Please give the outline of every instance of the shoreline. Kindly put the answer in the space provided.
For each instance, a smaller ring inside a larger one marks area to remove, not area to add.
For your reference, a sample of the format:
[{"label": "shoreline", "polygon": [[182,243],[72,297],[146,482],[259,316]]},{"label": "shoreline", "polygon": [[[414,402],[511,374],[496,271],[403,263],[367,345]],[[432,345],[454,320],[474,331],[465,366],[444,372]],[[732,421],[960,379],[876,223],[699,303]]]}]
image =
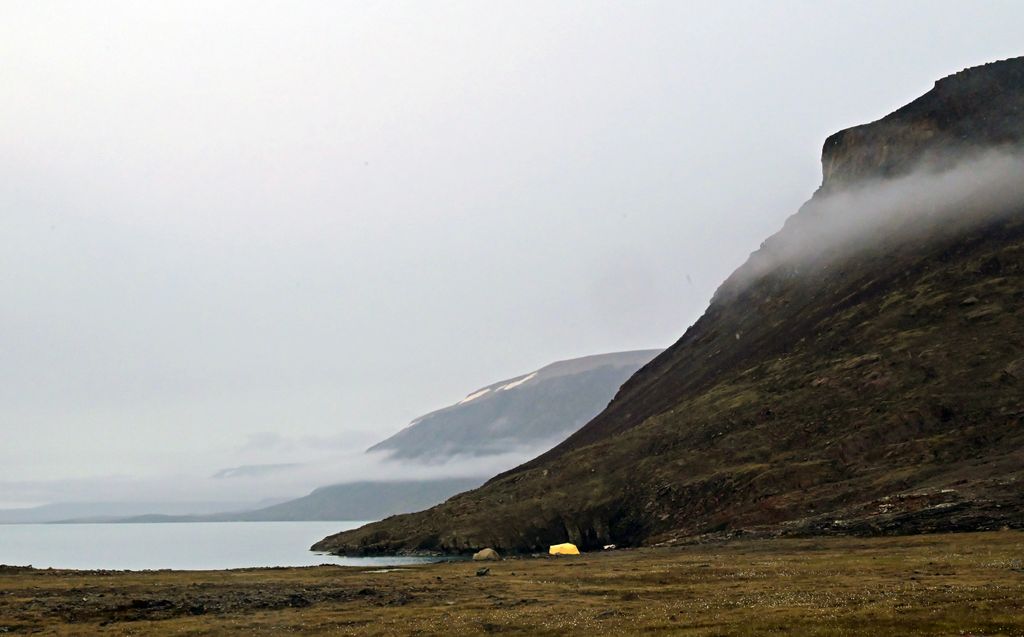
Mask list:
[{"label": "shoreline", "polygon": [[635,634],[653,631],[690,635],[787,633],[792,635],[831,634],[1024,634],[1024,531],[989,532],[865,538],[845,537],[785,538],[596,552],[568,558],[518,558],[495,562],[449,561],[398,567],[342,566],[265,567],[202,571],[80,571],[0,566],[0,633],[19,634],[40,631],[62,634],[143,634],[291,632],[301,634],[538,634],[586,633]]}]

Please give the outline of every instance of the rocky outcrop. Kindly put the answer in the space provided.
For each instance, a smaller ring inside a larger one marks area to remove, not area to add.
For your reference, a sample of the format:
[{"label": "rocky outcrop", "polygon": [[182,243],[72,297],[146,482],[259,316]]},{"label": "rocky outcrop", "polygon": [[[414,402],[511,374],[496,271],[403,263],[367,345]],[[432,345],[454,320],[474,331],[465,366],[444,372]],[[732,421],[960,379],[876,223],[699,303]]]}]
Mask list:
[{"label": "rocky outcrop", "polygon": [[836,189],[868,178],[900,176],[925,164],[941,166],[983,149],[1018,146],[1024,138],[1024,97],[1020,88],[1024,83],[1024,67],[1019,58],[995,62],[965,70],[937,81],[931,91],[878,121],[840,131],[827,139],[822,151],[823,189]]},{"label": "rocky outcrop", "polygon": [[[1024,174],[1017,154],[1024,134],[1024,57],[970,69],[940,81],[931,92],[882,120],[833,135],[825,145],[823,188],[720,287],[705,314],[671,347],[628,380],[603,412],[551,451],[437,507],[325,538],[316,548],[348,553],[407,551],[468,552],[487,545],[503,551],[537,551],[550,544],[569,540],[583,549],[687,541],[692,538],[736,534],[894,533],[1024,526],[1024,383],[1017,369],[1024,355]],[[867,221],[851,227],[842,221],[863,217]]]}]

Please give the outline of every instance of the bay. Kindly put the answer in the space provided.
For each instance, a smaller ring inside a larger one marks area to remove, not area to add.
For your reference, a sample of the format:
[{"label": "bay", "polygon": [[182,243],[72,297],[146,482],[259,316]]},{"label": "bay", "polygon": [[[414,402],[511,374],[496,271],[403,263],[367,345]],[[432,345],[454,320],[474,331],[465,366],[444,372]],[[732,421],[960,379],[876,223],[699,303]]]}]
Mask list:
[{"label": "bay", "polygon": [[363,525],[363,521],[340,522],[210,522],[103,524],[22,524],[0,525],[0,564],[69,569],[136,570],[156,569],[213,570],[256,567],[305,566],[328,564],[359,566],[394,566],[436,561],[430,558],[402,557],[343,557],[308,551],[310,546],[327,535]]}]

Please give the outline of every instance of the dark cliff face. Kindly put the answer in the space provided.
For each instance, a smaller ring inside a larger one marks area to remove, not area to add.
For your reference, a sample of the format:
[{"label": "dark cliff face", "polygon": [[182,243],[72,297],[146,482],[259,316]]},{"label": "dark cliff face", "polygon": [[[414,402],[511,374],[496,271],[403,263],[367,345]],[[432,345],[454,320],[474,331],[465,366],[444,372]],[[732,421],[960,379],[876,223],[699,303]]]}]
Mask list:
[{"label": "dark cliff face", "polygon": [[823,188],[719,288],[707,311],[680,340],[627,381],[607,409],[562,444],[534,460],[426,512],[392,519],[325,539],[318,547],[346,552],[409,550],[465,551],[482,545],[529,552],[566,538],[584,546],[649,544],[709,533],[891,533],[1024,526],[1024,500],[1017,486],[1024,477],[1024,174],[1018,153],[1024,133],[1024,61],[1024,57],[967,70],[938,82],[934,90],[884,119],[831,136],[823,153]]},{"label": "dark cliff face", "polygon": [[[752,337],[762,333],[781,344],[784,330],[800,334],[799,322],[805,308],[786,296],[824,284],[816,277],[841,274],[833,254],[841,247],[825,244],[826,238],[815,236],[818,203],[839,190],[899,178],[915,170],[936,171],[957,159],[969,159],[992,150],[1018,152],[1024,147],[1024,57],[964,70],[937,82],[935,89],[875,123],[855,127],[831,136],[823,151],[823,184],[809,202],[722,284],[704,315],[678,342],[627,381],[607,410],[568,440],[526,467],[631,427],[675,404],[685,389],[699,390],[748,356],[761,356],[773,350],[759,350]],[[862,250],[848,272],[880,265],[879,249],[892,228],[871,223],[875,236],[853,246],[858,249],[874,241],[876,250]],[[952,219],[945,227],[911,228],[912,244],[925,245],[939,241],[941,235],[956,242],[962,230]],[[867,216],[872,211],[854,205],[838,210],[838,214]],[[944,132],[919,137],[904,131],[930,127]],[[865,146],[833,142],[847,137],[852,130]],[[812,257],[794,266],[793,247]],[[763,314],[749,311],[763,300],[768,302]],[[815,250],[826,252],[823,259],[814,260]],[[891,251],[900,252],[901,244],[889,245]],[[807,299],[813,305],[828,297]],[[953,216],[967,210],[954,206]],[[873,165],[865,158],[875,157]]]},{"label": "dark cliff face", "polygon": [[944,164],[957,157],[979,150],[1020,145],[1023,136],[1024,100],[1020,87],[1024,84],[1024,67],[1018,58],[996,62],[965,70],[937,81],[933,89],[921,97],[878,121],[840,131],[827,139],[822,150],[823,190],[838,188],[867,178],[900,176],[924,164]]}]

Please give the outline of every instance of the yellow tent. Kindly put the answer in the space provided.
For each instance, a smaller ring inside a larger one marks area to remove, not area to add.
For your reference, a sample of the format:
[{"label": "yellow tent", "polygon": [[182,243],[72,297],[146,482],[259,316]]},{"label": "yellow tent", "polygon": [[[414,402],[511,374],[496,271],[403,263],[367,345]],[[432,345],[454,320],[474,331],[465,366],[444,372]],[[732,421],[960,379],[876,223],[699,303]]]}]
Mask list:
[{"label": "yellow tent", "polygon": [[577,547],[571,543],[562,543],[564,544],[551,545],[549,549],[549,555],[579,555],[580,553]]}]

